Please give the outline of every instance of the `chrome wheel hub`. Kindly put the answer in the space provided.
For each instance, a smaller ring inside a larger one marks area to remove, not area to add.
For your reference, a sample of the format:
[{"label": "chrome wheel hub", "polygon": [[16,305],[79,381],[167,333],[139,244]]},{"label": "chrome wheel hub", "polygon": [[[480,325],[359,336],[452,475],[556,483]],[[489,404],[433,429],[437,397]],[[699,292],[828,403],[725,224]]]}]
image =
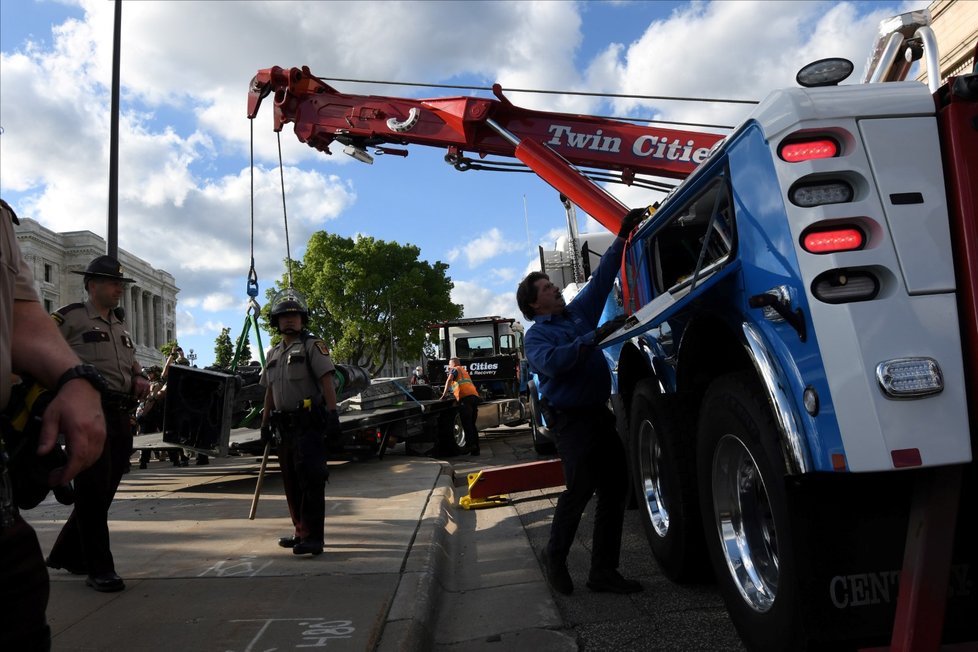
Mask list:
[{"label": "chrome wheel hub", "polygon": [[755,611],[763,613],[771,609],[776,598],[779,578],[778,548],[774,518],[762,476],[750,452],[738,437],[728,434],[720,439],[714,453],[712,468],[713,501],[715,521],[728,569],[744,601]]}]

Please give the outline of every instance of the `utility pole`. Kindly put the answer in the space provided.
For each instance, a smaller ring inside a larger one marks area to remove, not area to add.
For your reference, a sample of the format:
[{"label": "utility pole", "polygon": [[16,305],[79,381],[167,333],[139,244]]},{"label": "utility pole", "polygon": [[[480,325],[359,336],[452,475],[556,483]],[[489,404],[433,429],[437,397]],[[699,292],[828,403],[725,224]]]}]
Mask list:
[{"label": "utility pole", "polygon": [[388,294],[389,319],[390,331],[391,363],[391,377],[396,377],[396,361],[394,333],[394,319],[392,309],[389,292]]},{"label": "utility pole", "polygon": [[111,94],[110,123],[109,184],[109,189],[106,242],[108,255],[118,259],[118,172],[120,81],[121,36],[121,0],[115,0]]}]

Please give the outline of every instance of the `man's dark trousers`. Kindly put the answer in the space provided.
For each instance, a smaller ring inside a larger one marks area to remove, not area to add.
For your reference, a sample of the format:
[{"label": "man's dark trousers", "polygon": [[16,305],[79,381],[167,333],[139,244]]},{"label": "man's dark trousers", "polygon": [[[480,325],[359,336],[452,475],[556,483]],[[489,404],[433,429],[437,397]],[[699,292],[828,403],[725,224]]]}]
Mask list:
[{"label": "man's dark trousers", "polygon": [[313,541],[324,542],[325,486],[328,477],[327,464],[327,449],[323,431],[324,426],[317,422],[308,426],[282,430],[278,453],[287,503],[297,536],[303,541]]},{"label": "man's dark trousers", "polygon": [[45,615],[49,594],[48,575],[35,531],[18,515],[13,525],[0,529],[0,650],[43,652],[50,650],[50,632]]},{"label": "man's dark trousers", "polygon": [[106,422],[107,437],[101,456],[93,465],[79,473],[74,480],[75,504],[72,512],[62,529],[49,555],[50,565],[71,571],[94,575],[116,571],[110,547],[108,520],[108,512],[123,475],[127,472],[133,444],[132,425],[128,411],[103,405]]},{"label": "man's dark trousers", "polygon": [[583,513],[592,495],[598,493],[593,532],[591,571],[616,569],[619,563],[623,523],[628,486],[628,475],[625,451],[617,433],[615,415],[603,404],[594,407],[568,410],[549,409],[553,416],[550,427],[556,432],[556,445],[562,464],[567,488],[558,498],[551,529],[547,552],[551,559],[558,562],[566,561]]},{"label": "man's dark trousers", "polygon": [[481,400],[478,396],[470,395],[462,398],[458,406],[458,411],[461,419],[463,430],[465,433],[467,446],[477,451],[479,450],[478,430],[476,425],[478,410]]}]

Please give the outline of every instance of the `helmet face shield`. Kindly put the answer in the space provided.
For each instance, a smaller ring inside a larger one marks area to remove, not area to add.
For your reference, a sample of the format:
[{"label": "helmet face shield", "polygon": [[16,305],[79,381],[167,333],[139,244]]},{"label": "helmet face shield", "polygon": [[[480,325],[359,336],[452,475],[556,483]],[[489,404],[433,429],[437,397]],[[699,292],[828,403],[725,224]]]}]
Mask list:
[{"label": "helmet face shield", "polygon": [[300,293],[292,288],[288,288],[277,293],[272,300],[272,307],[269,314],[271,325],[278,330],[278,317],[284,314],[291,313],[296,313],[301,315],[303,328],[308,322],[308,307],[304,296]]}]

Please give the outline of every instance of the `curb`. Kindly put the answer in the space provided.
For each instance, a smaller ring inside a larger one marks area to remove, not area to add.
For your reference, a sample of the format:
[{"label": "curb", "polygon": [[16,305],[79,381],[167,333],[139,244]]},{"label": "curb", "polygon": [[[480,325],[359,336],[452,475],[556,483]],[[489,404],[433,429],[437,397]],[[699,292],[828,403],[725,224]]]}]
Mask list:
[{"label": "curb", "polygon": [[432,649],[434,642],[434,628],[439,612],[441,597],[444,592],[443,575],[451,570],[449,546],[451,538],[449,528],[454,501],[454,489],[450,467],[442,465],[406,559],[378,642],[374,649],[378,652],[414,652]]}]

